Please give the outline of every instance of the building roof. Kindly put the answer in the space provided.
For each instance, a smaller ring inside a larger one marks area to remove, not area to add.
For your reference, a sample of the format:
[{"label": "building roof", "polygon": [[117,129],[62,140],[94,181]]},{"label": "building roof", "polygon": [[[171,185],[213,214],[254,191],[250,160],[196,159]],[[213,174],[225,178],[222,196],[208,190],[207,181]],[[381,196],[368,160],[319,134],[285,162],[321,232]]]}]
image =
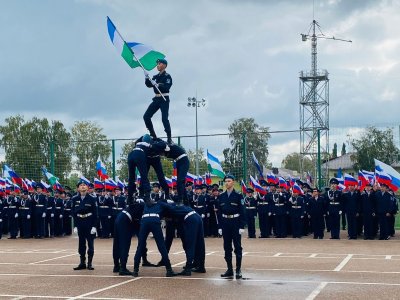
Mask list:
[{"label": "building roof", "polygon": [[332,169],[336,170],[340,168],[345,169],[353,169],[353,166],[354,164],[351,159],[351,155],[354,153],[347,153],[339,157],[332,159],[329,161],[321,165],[321,168],[325,168]]}]

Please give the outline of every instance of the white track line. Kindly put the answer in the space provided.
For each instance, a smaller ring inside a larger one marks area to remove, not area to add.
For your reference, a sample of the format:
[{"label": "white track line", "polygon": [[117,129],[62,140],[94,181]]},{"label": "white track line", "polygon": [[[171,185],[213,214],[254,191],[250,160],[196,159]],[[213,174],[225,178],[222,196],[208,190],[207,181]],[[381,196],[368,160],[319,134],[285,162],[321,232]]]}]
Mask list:
[{"label": "white track line", "polygon": [[306,299],[307,300],[314,300],[326,286],[329,283],[327,282],[321,282],[312,292]]},{"label": "white track line", "polygon": [[392,256],[391,255],[387,255],[386,254],[385,259],[390,260],[388,259],[392,259]]},{"label": "white track line", "polygon": [[272,256],[273,257],[278,257],[284,253],[277,253]]},{"label": "white track line", "polygon": [[309,258],[314,258],[319,254],[316,253],[314,253],[310,255]]},{"label": "white track line", "polygon": [[[209,252],[205,255],[208,256],[209,256],[215,253],[216,253],[216,251],[213,251]],[[242,255],[244,255],[243,253]],[[246,252],[245,251],[245,253],[246,253]]]},{"label": "white track line", "polygon": [[180,262],[173,265],[170,267],[177,267],[186,263],[186,259],[185,261]]},{"label": "white track line", "polygon": [[185,253],[184,251],[180,251],[176,252],[172,253],[172,254],[177,255]]},{"label": "white track line", "polygon": [[[21,299],[26,298],[36,298],[55,299],[69,299],[73,296],[42,296],[38,295],[34,296],[30,295],[22,295],[4,294],[0,294],[0,297],[13,297]],[[108,297],[109,298],[103,297],[86,297],[83,299],[98,300],[145,300],[147,299],[135,298],[126,298]]]},{"label": "white track line", "polygon": [[342,269],[350,260],[353,256],[353,254],[348,254],[342,261],[334,270],[334,271],[338,272],[342,270]]},{"label": "white track line", "polygon": [[77,255],[75,252],[74,254],[70,254],[62,256],[49,259],[39,261],[30,263],[28,264],[33,265],[38,264],[44,262],[55,260],[62,258],[73,256]]},{"label": "white track line", "polygon": [[86,293],[70,298],[70,300],[79,299],[81,299],[87,296],[88,296],[102,292],[119,286],[135,281],[140,279],[142,277],[138,277],[136,278],[135,278],[118,283],[113,285],[96,290]]}]

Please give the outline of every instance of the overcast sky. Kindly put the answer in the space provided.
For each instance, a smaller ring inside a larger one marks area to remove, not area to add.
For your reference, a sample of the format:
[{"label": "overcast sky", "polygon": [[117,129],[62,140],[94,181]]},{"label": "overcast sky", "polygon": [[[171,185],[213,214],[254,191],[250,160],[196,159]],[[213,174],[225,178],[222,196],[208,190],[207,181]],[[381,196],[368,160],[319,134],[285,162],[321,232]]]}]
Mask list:
[{"label": "overcast sky", "polygon": [[[0,24],[2,29],[0,60],[0,124],[8,116],[22,114],[27,119],[35,116],[62,121],[69,129],[76,120],[93,120],[100,124],[109,138],[134,138],[146,132],[142,116],[151,100],[153,90],[145,88],[143,73],[140,69],[130,69],[118,54],[109,40],[106,23],[106,16],[110,17],[126,40],[145,43],[166,54],[169,64],[167,70],[172,76],[170,118],[173,136],[195,134],[194,109],[187,107],[187,97],[196,95],[208,101],[207,107],[199,109],[199,134],[224,133],[236,118],[253,117],[259,125],[268,127],[272,130],[290,130],[299,128],[299,70],[309,70],[311,65],[310,42],[302,42],[300,33],[307,33],[313,18],[313,0],[274,1],[270,0],[248,1],[240,0],[157,1],[59,0],[15,1],[1,0]],[[327,69],[330,75],[330,127],[373,124],[399,124],[400,112],[399,98],[400,86],[400,1],[356,0],[315,0],[315,16],[325,35],[354,40],[350,43],[327,40],[318,40],[318,68]],[[287,152],[299,151],[299,134],[275,135],[271,138],[270,160],[277,166]],[[205,138],[200,140],[200,147],[212,149],[218,157],[227,143],[227,138]],[[157,134],[164,135],[160,113],[153,117]]]}]

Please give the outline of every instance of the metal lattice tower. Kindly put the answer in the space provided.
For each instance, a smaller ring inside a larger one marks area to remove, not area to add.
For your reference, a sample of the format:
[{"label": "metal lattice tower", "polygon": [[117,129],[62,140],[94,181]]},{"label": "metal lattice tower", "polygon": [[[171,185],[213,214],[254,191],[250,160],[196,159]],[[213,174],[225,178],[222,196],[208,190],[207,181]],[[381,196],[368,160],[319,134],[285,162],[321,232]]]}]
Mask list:
[{"label": "metal lattice tower", "polygon": [[[328,157],[329,153],[329,78],[327,70],[318,70],[317,65],[317,39],[321,38],[326,39],[330,39],[351,42],[347,40],[338,39],[334,37],[327,37],[323,34],[317,21],[313,20],[307,34],[301,34],[303,41],[311,40],[311,71],[301,71],[299,77],[300,119],[300,140],[301,174],[306,171],[313,171],[315,179],[317,173],[318,131],[320,135],[320,154],[322,158]],[[303,165],[303,161],[305,157],[309,157],[314,163],[314,170],[304,170]],[[328,174],[328,168],[321,170],[322,182],[326,181]]]}]

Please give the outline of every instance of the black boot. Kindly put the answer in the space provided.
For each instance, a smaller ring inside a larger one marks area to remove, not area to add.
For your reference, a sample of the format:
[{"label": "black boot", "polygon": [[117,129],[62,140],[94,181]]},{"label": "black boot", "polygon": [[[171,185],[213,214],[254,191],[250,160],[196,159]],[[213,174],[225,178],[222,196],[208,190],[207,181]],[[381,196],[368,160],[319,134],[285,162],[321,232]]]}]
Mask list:
[{"label": "black boot", "polygon": [[84,256],[80,256],[80,264],[76,267],[72,269],[76,270],[79,270],[86,269],[86,257]]},{"label": "black boot", "polygon": [[166,277],[173,277],[179,275],[173,271],[171,266],[167,266],[166,269]]},{"label": "black boot", "polygon": [[113,273],[118,273],[120,268],[120,265],[119,260],[115,259],[114,258],[114,262]]},{"label": "black boot", "polygon": [[153,264],[147,260],[147,256],[143,256],[142,259],[142,266],[145,267],[157,267],[157,265]]},{"label": "black boot", "polygon": [[236,279],[242,279],[241,267],[242,259],[241,257],[236,257]]},{"label": "black boot", "polygon": [[167,144],[173,144],[173,142],[171,136],[168,136],[167,139]]},{"label": "black boot", "polygon": [[165,265],[165,264],[162,259],[157,263],[156,267],[166,266]]},{"label": "black boot", "polygon": [[90,270],[94,270],[93,266],[92,265],[93,256],[88,256],[88,260],[87,269]]},{"label": "black boot", "polygon": [[178,275],[183,276],[191,276],[191,274],[192,268],[190,264],[186,264],[183,268],[183,270],[182,271],[178,273]]},{"label": "black boot", "polygon": [[121,266],[119,270],[119,275],[124,276],[132,276],[133,274],[133,273],[129,271],[126,267],[126,263],[121,263]]},{"label": "black boot", "polygon": [[134,266],[134,269],[132,273],[132,276],[137,277],[138,277],[139,267],[140,266]]},{"label": "black boot", "polygon": [[227,271],[225,273],[221,274],[221,277],[225,278],[228,277],[232,277],[234,276],[232,263],[232,259],[225,259],[227,263]]},{"label": "black boot", "polygon": [[194,267],[196,268],[192,268],[192,272],[199,273],[206,273],[206,270],[204,266],[204,262],[200,264],[199,265],[199,266]]}]

